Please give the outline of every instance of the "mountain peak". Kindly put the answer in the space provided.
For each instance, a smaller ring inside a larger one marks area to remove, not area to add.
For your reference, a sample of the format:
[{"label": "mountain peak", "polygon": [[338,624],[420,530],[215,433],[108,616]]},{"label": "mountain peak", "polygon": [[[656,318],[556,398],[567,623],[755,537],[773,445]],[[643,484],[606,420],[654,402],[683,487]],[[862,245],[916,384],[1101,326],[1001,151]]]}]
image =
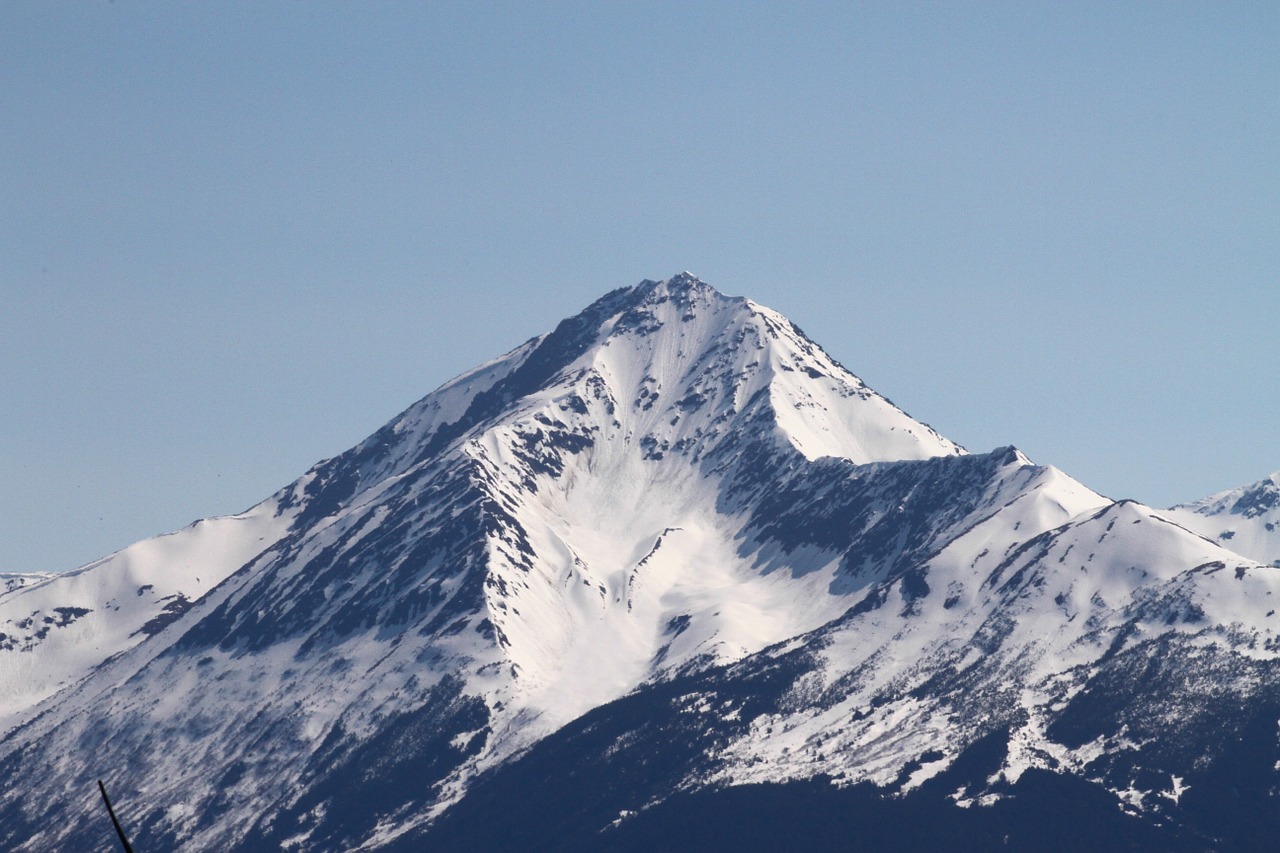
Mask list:
[{"label": "mountain peak", "polygon": [[680,447],[696,456],[717,440],[741,431],[750,418],[764,418],[806,456],[842,456],[860,463],[956,454],[964,451],[899,410],[839,364],[782,315],[742,297],[729,297],[687,271],[660,281],[649,280],[609,292],[561,323],[550,333],[530,341],[487,366],[451,382],[416,404],[386,429],[413,442],[405,457],[416,462],[499,422],[543,412],[540,417],[564,418],[560,408],[567,398],[587,416],[587,401],[595,401],[594,425],[621,429],[629,442],[644,442],[655,460]]},{"label": "mountain peak", "polygon": [[[841,456],[860,463],[956,454],[964,451],[904,413],[870,389],[783,316],[744,297],[730,297],[686,271],[663,281],[646,280],[615,299],[601,300],[571,321],[582,330],[580,357],[561,372],[568,377],[584,371],[600,377],[616,400],[633,400],[643,412],[652,412],[647,428],[659,444],[689,442],[705,446],[707,434],[730,432],[748,410],[770,409],[771,422],[806,457]],[[708,412],[718,423],[699,421]]]},{"label": "mountain peak", "polygon": [[661,280],[653,280],[647,279],[630,289],[631,304],[635,306],[664,304],[669,301],[686,308],[701,304],[705,305],[717,300],[745,302],[742,298],[729,297],[714,287],[688,271],[684,271],[669,278]]},{"label": "mountain peak", "polygon": [[1235,552],[1260,562],[1280,565],[1280,470],[1258,481],[1221,492],[1199,500],[1175,506],[1165,511],[1166,515],[1190,529]]},{"label": "mountain peak", "polygon": [[1175,506],[1173,509],[1193,511],[1203,515],[1229,514],[1251,518],[1257,517],[1270,511],[1280,509],[1280,471],[1276,471],[1258,481],[1221,492],[1199,500]]},{"label": "mountain peak", "polygon": [[715,288],[704,281],[693,273],[686,270],[676,274],[667,279],[657,280],[646,279],[636,286],[637,290],[665,288],[675,290],[701,289],[713,292],[718,292]]}]

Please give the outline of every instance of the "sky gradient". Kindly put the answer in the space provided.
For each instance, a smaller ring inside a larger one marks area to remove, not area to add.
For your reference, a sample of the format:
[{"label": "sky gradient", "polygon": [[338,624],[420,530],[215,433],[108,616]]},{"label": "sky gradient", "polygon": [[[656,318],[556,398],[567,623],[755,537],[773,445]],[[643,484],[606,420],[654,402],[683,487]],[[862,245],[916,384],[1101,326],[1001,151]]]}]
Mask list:
[{"label": "sky gradient", "polygon": [[1280,3],[882,3],[797,5],[734,3],[8,3],[0,11],[0,488],[0,571],[61,571],[204,516],[240,511],[363,437],[448,378],[550,328],[607,290],[689,269],[713,285],[780,310],[871,386],[971,451],[1012,444],[1108,495],[1164,506],[1258,479],[1280,467],[1276,420],[1280,410]]}]

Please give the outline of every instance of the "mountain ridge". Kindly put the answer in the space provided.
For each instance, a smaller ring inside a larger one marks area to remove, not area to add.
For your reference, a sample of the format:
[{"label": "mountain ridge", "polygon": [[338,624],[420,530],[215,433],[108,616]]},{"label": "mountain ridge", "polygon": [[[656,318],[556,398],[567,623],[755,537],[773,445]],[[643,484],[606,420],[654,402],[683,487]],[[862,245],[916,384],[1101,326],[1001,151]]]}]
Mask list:
[{"label": "mountain ridge", "polygon": [[1197,501],[1177,505],[1166,511],[1169,517],[1200,534],[1232,550],[1258,561],[1280,566],[1280,470],[1256,482],[1220,492]]}]

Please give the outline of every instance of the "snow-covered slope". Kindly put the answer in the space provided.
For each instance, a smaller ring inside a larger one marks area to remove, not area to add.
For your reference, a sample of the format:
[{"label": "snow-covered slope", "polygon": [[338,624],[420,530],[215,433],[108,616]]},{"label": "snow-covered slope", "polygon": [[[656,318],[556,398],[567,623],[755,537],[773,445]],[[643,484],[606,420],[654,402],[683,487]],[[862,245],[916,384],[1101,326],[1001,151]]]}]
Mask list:
[{"label": "snow-covered slope", "polygon": [[1255,483],[1230,490],[1191,503],[1176,505],[1163,513],[1169,518],[1239,554],[1258,561],[1280,566],[1280,470]]},{"label": "snow-covered slope", "polygon": [[279,512],[273,499],[239,515],[201,520],[175,533],[145,540],[74,571],[58,575],[9,576],[0,594],[0,735],[32,712],[38,704],[64,686],[78,683],[97,666],[159,631],[183,613],[193,602],[278,539],[288,527],[289,514]]},{"label": "snow-covered slope", "polygon": [[[1280,621],[1274,614],[1280,599],[1280,572],[1261,567],[1182,531],[1139,504],[1112,504],[1035,537],[1011,551],[972,552],[977,542],[958,542],[924,564],[924,579],[948,594],[912,597],[907,587],[892,588],[875,610],[824,627],[821,642],[805,639],[807,649],[819,648],[812,671],[788,713],[757,717],[751,731],[729,746],[719,778],[738,783],[825,773],[837,778],[912,789],[943,770],[974,741],[1002,724],[1013,726],[1011,747],[1000,771],[1001,780],[1015,782],[1028,767],[1082,769],[1101,760],[1108,743],[1063,743],[1049,731],[1110,659],[1154,642],[1193,640],[1201,649],[1218,648],[1249,658],[1274,659],[1280,646]],[[933,758],[901,780],[912,759],[927,753]],[[1126,791],[1136,804],[1160,791]],[[976,541],[990,542],[980,527],[970,534]],[[1196,708],[1184,703],[1179,712],[1191,718]],[[873,665],[884,657],[900,663],[894,666]],[[1164,721],[1171,729],[1186,723],[1175,718]]]},{"label": "snow-covered slope", "polygon": [[[429,394],[354,449],[319,465],[255,510],[140,544],[78,573],[0,595],[0,615],[54,614],[24,660],[52,662],[41,677],[1,670],[18,724],[0,744],[0,777],[24,781],[0,788],[0,845],[23,851],[93,846],[92,800],[73,794],[82,780],[106,777],[130,813],[140,849],[424,849],[461,813],[500,826],[499,816],[471,803],[511,803],[504,781],[542,760],[608,781],[585,793],[580,809],[614,809],[592,832],[677,790],[825,777],[903,792],[951,776],[994,731],[1008,734],[997,773],[948,792],[961,804],[989,802],[1041,765],[1093,779],[1140,811],[1164,790],[1151,781],[1123,780],[1115,755],[1147,754],[1119,728],[1079,741],[1056,730],[1116,668],[1153,643],[1208,658],[1224,672],[1213,688],[1253,697],[1273,683],[1253,670],[1275,658],[1274,573],[1132,503],[1115,504],[1010,447],[971,455],[878,396],[774,311],[725,296],[688,274],[611,292],[559,326]],[[1152,692],[1162,707],[1198,707],[1195,691],[1175,681]],[[140,630],[181,593],[183,605],[161,632]],[[580,746],[600,725],[619,734],[605,749]],[[1117,715],[1090,714],[1087,723],[1107,728]],[[521,783],[517,799],[542,802]]]}]

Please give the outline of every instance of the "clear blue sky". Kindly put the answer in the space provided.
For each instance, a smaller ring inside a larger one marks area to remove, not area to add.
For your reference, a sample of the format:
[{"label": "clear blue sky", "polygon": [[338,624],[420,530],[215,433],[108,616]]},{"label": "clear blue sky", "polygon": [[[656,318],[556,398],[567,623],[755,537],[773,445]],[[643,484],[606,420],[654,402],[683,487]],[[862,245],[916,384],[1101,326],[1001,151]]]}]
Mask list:
[{"label": "clear blue sky", "polygon": [[782,311],[873,387],[973,451],[1012,443],[1107,494],[1163,506],[1257,479],[1280,466],[1280,3],[1249,3],[309,3],[9,2],[0,15],[0,571],[63,570],[202,516],[239,511],[359,440],[445,379],[550,327],[606,290],[684,270]]}]

